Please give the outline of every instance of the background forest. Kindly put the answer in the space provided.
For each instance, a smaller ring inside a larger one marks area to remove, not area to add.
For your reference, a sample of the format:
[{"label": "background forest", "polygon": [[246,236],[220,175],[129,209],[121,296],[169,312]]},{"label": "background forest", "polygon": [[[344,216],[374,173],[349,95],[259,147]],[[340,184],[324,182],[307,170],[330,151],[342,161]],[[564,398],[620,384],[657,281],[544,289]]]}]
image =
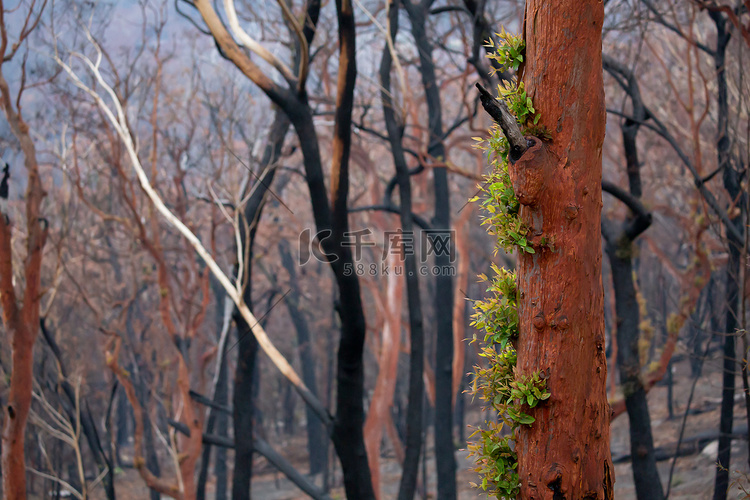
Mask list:
[{"label": "background forest", "polygon": [[[488,298],[487,284],[477,278],[496,265],[513,269],[517,256],[499,251],[482,218],[480,187],[489,171],[488,154],[476,146],[494,122],[483,110],[475,84],[479,81],[495,95],[513,81],[516,71],[487,55],[523,29],[524,3],[516,0],[441,0],[85,1],[24,0],[0,3],[0,160],[6,164],[0,188],[0,295],[3,313],[0,398],[3,405],[2,472],[5,498],[179,499],[478,498],[484,495],[466,444],[476,425],[498,417],[471,394],[476,366],[486,366],[473,320],[475,301]],[[744,498],[750,495],[748,345],[747,327],[750,190],[750,2],[746,0],[605,0],[603,66],[607,119],[603,155],[602,259],[608,388],[616,498]]]}]

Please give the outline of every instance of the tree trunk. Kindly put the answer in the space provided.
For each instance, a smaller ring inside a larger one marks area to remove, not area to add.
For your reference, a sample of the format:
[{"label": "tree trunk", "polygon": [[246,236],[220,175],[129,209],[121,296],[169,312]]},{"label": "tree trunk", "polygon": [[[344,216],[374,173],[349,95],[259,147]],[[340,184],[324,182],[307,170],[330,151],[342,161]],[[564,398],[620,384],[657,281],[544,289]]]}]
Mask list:
[{"label": "tree trunk", "polygon": [[615,302],[615,325],[617,352],[616,360],[620,375],[620,381],[629,418],[630,439],[634,481],[638,499],[661,500],[664,496],[655,459],[649,411],[646,396],[647,392],[642,381],[639,344],[640,332],[640,313],[634,280],[633,258],[637,251],[635,239],[651,225],[652,216],[641,203],[642,187],[637,141],[637,136],[640,126],[650,117],[643,105],[637,81],[631,70],[606,57],[604,64],[605,69],[616,76],[631,100],[633,119],[625,119],[621,124],[629,192],[606,182],[602,184],[606,191],[630,208],[629,215],[618,225],[606,218],[602,218],[602,233],[606,240],[606,249],[611,268]]},{"label": "tree trunk", "polygon": [[[350,249],[342,246],[344,233],[348,230],[347,216],[348,170],[354,86],[356,75],[354,14],[350,0],[336,1],[340,43],[339,66],[331,175],[331,202],[330,206],[322,166],[319,143],[313,120],[313,113],[307,98],[304,79],[293,89],[282,88],[265,75],[235,42],[211,4],[204,0],[196,0],[195,4],[224,55],[229,59],[277,105],[282,109],[293,125],[299,139],[315,225],[321,237],[325,253],[331,257],[331,266],[335,276],[340,298],[338,310],[341,321],[341,338],[338,351],[336,419],[333,425],[332,438],[342,465],[347,498],[369,499],[374,497],[362,432],[364,417],[364,387],[363,352],[366,328],[358,278],[355,273],[346,272],[354,268]],[[309,48],[316,29],[321,1],[311,0],[308,4],[303,34]]]},{"label": "tree trunk", "polygon": [[[454,244],[450,229],[450,195],[446,167],[434,167],[433,172],[435,210],[429,237],[433,250],[436,273],[435,303],[436,327],[435,378],[435,420],[434,431],[438,489],[437,500],[453,500],[457,497],[455,449],[453,438],[453,300],[452,257],[454,253]],[[447,159],[443,140],[442,109],[431,44],[427,36],[426,21],[432,1],[416,4],[408,0],[404,4],[412,24],[412,32],[419,55],[421,76],[428,112],[429,143],[427,150],[430,157],[442,162]]]},{"label": "tree trunk", "polygon": [[731,437],[733,426],[733,418],[736,371],[736,335],[738,307],[739,283],[738,285],[741,244],[729,235],[728,239],[729,245],[729,259],[726,270],[726,286],[725,290],[726,310],[724,334],[723,363],[722,398],[720,415],[717,466],[713,500],[726,500],[729,483],[729,470],[731,458]]},{"label": "tree trunk", "polygon": [[[405,252],[404,259],[405,276],[409,317],[410,349],[408,393],[406,424],[405,449],[398,495],[398,500],[413,500],[416,491],[418,479],[420,457],[422,449],[424,385],[423,373],[424,365],[424,342],[423,321],[416,256],[413,252]],[[414,231],[412,213],[410,174],[403,149],[402,140],[404,124],[399,122],[396,111],[391,88],[391,70],[393,63],[393,56],[387,44],[383,51],[380,68],[381,94],[384,117],[395,168],[400,200],[400,220],[403,233],[413,237]],[[390,31],[389,35],[394,43],[398,30],[398,1],[392,0],[388,2],[388,14]]]},{"label": "tree trunk", "polygon": [[[640,315],[633,279],[632,263],[628,252],[632,252],[632,243],[628,242],[626,249],[616,243],[607,245],[607,251],[612,270],[612,275],[616,300],[618,356],[617,361],[620,374],[620,384],[625,397],[625,401],[630,423],[630,440],[633,474],[638,500],[656,500],[664,498],[663,492],[656,464],[649,412],[645,389],[640,378],[640,364],[638,347]],[[623,254],[628,255],[622,259]]]},{"label": "tree trunk", "polygon": [[[214,472],[216,480],[215,500],[226,500],[227,496],[228,477],[227,458],[227,452],[225,448],[219,447],[216,451],[214,462]],[[228,405],[228,384],[227,367],[225,363],[223,368],[224,374],[223,378],[218,386],[215,396],[215,403],[223,405]],[[216,435],[222,438],[228,438],[228,432],[229,420],[228,416],[222,412],[218,412],[215,425],[216,431]]]},{"label": "tree trunk", "polygon": [[12,337],[12,363],[13,369],[10,375],[10,392],[5,407],[2,454],[3,482],[4,498],[11,500],[24,500],[26,496],[26,476],[24,443],[25,429],[31,403],[31,395],[33,380],[33,341],[35,336],[24,332],[25,331],[9,330]]},{"label": "tree trunk", "polygon": [[117,464],[121,466],[122,462],[120,455],[120,450],[128,444],[128,439],[132,434],[129,428],[129,423],[133,420],[132,410],[129,405],[124,389],[118,385],[116,399],[116,412],[115,419],[116,435],[115,444],[116,448],[115,452]]},{"label": "tree trunk", "polygon": [[332,264],[339,291],[339,312],[342,330],[337,358],[337,376],[336,413],[333,429],[332,439],[342,465],[347,499],[367,500],[375,498],[363,435],[364,415],[364,376],[363,355],[366,327],[359,281],[356,273],[346,271],[354,264],[350,248],[343,245],[348,229],[349,156],[351,143],[351,128],[356,72],[355,22],[352,0],[336,0],[338,28],[339,59],[331,172],[331,249],[337,258]]},{"label": "tree trunk", "polygon": [[[523,82],[551,137],[550,142],[530,137],[531,146],[509,170],[513,187],[521,205],[520,216],[530,229],[527,238],[537,253],[519,255],[518,277],[520,334],[517,343],[519,376],[543,372],[552,397],[529,412],[537,420],[530,426],[520,426],[517,444],[522,499],[613,499],[613,472],[609,448],[610,409],[606,397],[606,367],[601,269],[601,182],[605,113],[601,63],[601,33],[604,11],[602,2],[590,0],[563,0],[555,3],[531,0],[526,4],[524,31],[526,52]],[[542,237],[554,246],[542,245]]]},{"label": "tree trunk", "polygon": [[[40,178],[35,146],[30,134],[29,126],[23,119],[18,108],[14,108],[14,100],[2,68],[3,63],[9,61],[12,55],[5,59],[7,45],[5,20],[1,18],[3,39],[0,61],[0,103],[12,133],[19,143],[22,152],[27,173],[27,187],[25,196],[26,254],[23,258],[23,275],[25,287],[18,297],[14,286],[12,236],[12,225],[7,204],[8,196],[9,165],[5,165],[0,191],[0,287],[3,320],[10,342],[12,362],[7,400],[4,405],[2,440],[2,476],[3,492],[5,500],[26,500],[26,474],[24,449],[26,425],[32,399],[33,377],[33,348],[38,333],[40,302],[45,292],[41,289],[41,269],[43,250],[47,235],[47,220],[42,218],[41,203],[45,195]],[[21,99],[20,92],[15,101],[18,107]],[[22,80],[27,76],[22,66]]]},{"label": "tree trunk", "polygon": [[[226,317],[229,305],[224,290],[212,279],[212,287],[216,302],[216,325],[218,348],[216,357],[217,371],[213,388],[213,403],[224,406],[228,405],[228,368],[226,360],[228,341],[228,335],[231,324],[230,318]],[[206,500],[206,484],[208,479],[211,460],[212,446],[204,442],[196,494],[197,500]],[[220,447],[216,451],[215,467],[216,477],[216,500],[224,500],[226,496],[226,451]],[[209,407],[205,428],[205,434],[213,434],[216,427],[216,436],[227,437],[227,416],[224,412],[218,411],[214,407]]]},{"label": "tree trunk", "polygon": [[[308,323],[300,307],[298,298],[300,295],[294,261],[291,254],[288,241],[282,240],[279,244],[279,252],[283,266],[289,275],[290,282],[289,286],[293,289],[293,293],[289,295],[285,301],[290,317],[297,333],[297,342],[302,371],[303,382],[317,397],[318,393],[315,367],[316,363],[312,347],[312,341]],[[323,472],[326,460],[326,455],[328,437],[324,425],[312,409],[306,405],[306,421],[307,443],[310,470],[310,474],[314,475]]]},{"label": "tree trunk", "polygon": [[[235,319],[237,323],[237,347],[238,351],[233,398],[233,412],[235,451],[234,471],[232,483],[232,500],[251,500],[250,490],[252,474],[254,404],[253,392],[253,377],[257,360],[258,343],[247,324],[238,314]],[[246,305],[250,308],[250,286],[246,286],[243,296]],[[250,276],[250,269],[246,267],[248,279]]]},{"label": "tree trunk", "polygon": [[[725,296],[726,306],[723,371],[722,399],[720,419],[720,437],[718,447],[718,461],[713,500],[726,500],[729,481],[729,471],[731,456],[731,440],[728,436],[732,433],[736,371],[737,365],[735,344],[739,313],[739,302],[740,254],[743,248],[743,238],[737,238],[732,231],[732,227],[725,225],[729,257],[727,267]],[[729,109],[726,73],[726,51],[732,34],[727,29],[727,20],[724,14],[718,11],[708,11],[717,29],[717,45],[713,55],[717,81],[717,148],[718,166],[722,174],[724,186],[740,211],[740,216],[733,218],[730,222],[739,234],[744,235],[743,221],[746,204],[745,194],[742,190],[740,174],[732,163],[730,156],[731,142],[728,135]]]}]

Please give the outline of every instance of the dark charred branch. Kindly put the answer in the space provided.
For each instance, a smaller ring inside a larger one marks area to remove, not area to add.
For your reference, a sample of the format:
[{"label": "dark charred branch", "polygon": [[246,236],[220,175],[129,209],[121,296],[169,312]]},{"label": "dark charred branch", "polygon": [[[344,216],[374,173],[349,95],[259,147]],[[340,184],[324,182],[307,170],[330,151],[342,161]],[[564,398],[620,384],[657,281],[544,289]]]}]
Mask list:
[{"label": "dark charred branch", "polygon": [[[392,205],[371,205],[349,208],[349,213],[354,213],[370,211],[381,211],[396,214],[400,214],[404,207],[400,207],[390,204]],[[410,211],[410,216],[415,224],[424,230],[428,230],[432,227],[424,218]]]},{"label": "dark charred branch", "polygon": [[650,119],[654,124],[648,123],[644,120],[639,120],[634,117],[617,110],[607,109],[608,113],[623,117],[638,123],[655,132],[669,144],[692,175],[696,186],[710,208],[719,218],[722,222],[727,232],[739,240],[742,240],[742,234],[734,225],[731,221],[726,211],[721,206],[712,192],[708,189],[691,160],[682,149],[678,142],[667,130],[663,123],[653,115],[649,111]]},{"label": "dark charred branch", "polygon": [[701,43],[694,39],[687,36],[679,27],[668,21],[666,19],[662,13],[658,11],[654,5],[650,0],[640,0],[654,15],[654,20],[671,31],[677,34],[686,41],[698,48],[707,54],[712,56],[714,54],[714,50],[702,43]]},{"label": "dark charred branch", "polygon": [[515,118],[502,100],[498,100],[477,81],[476,86],[480,93],[480,99],[485,110],[495,121],[502,129],[510,145],[510,150],[509,157],[511,162],[515,162],[525,153],[529,146],[518,125]]},{"label": "dark charred branch", "polygon": [[428,12],[432,15],[438,15],[444,13],[450,13],[452,12],[463,13],[471,15],[471,12],[463,6],[442,6],[444,7],[433,8]]},{"label": "dark charred branch", "polygon": [[[676,457],[688,456],[698,454],[704,449],[706,445],[723,437],[729,440],[747,440],[747,426],[740,426],[735,431],[730,434],[725,435],[715,431],[706,431],[684,439],[679,445],[679,450],[677,442],[655,448],[654,452],[656,462],[670,460]],[[624,454],[613,457],[613,463],[625,463],[631,461],[633,457],[631,454]]]},{"label": "dark charred branch", "polygon": [[192,390],[190,390],[189,393],[192,399],[197,402],[203,405],[211,408],[220,412],[231,415],[233,411],[232,407],[225,405],[219,403],[211,399]]},{"label": "dark charred branch", "polygon": [[[301,490],[312,498],[318,500],[332,500],[329,496],[312,483],[281,455],[266,441],[255,434],[254,439],[254,451],[267,459],[269,463],[282,473],[294,484]],[[234,449],[234,440],[229,438],[210,434],[203,434],[202,439],[204,444]],[[189,437],[191,434],[190,429],[183,423],[168,419],[167,423],[177,431]]]},{"label": "dark charred branch", "polygon": [[[398,176],[394,175],[389,181],[386,186],[384,193],[383,200],[383,205],[391,205],[392,201],[393,193],[398,184]],[[424,172],[425,168],[423,164],[421,164],[413,168],[408,171],[410,177]],[[408,152],[405,148],[404,153]]]},{"label": "dark charred branch", "polygon": [[[612,195],[626,205],[631,211],[633,215],[624,225],[623,230],[623,234],[628,240],[633,241],[651,225],[652,221],[652,215],[643,205],[640,200],[618,186],[607,181],[602,181],[602,190]],[[612,237],[612,232],[609,230],[605,237],[617,240],[617,237]]]}]

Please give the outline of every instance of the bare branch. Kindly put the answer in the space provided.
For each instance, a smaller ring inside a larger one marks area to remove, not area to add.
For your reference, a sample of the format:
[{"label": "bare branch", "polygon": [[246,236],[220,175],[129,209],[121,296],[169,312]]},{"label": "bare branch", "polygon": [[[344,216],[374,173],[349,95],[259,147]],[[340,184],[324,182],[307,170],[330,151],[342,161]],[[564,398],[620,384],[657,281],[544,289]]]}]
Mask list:
[{"label": "bare branch", "polygon": [[299,80],[294,75],[288,66],[255,40],[240,26],[238,17],[236,12],[234,0],[224,0],[224,9],[227,15],[227,20],[231,30],[234,35],[244,47],[253,52],[270,64],[292,85],[296,85]]},{"label": "bare branch", "polygon": [[[168,223],[180,232],[188,241],[223,287],[251,329],[260,346],[286,378],[291,382],[304,401],[312,407],[324,423],[331,425],[331,417],[323,404],[306,386],[292,366],[274,345],[263,328],[242,299],[242,281],[233,284],[198,238],[165,204],[151,184],[138,156],[133,139],[134,135],[127,119],[121,102],[113,89],[101,74],[98,63],[81,54],[73,54],[84,63],[98,84],[111,99],[111,106],[106,103],[101,95],[83,82],[70,65],[55,55],[55,60],[66,72],[75,85],[84,91],[95,101],[118,134],[125,147],[142,188],[156,209]],[[99,46],[89,35],[89,40],[101,54]]]}]

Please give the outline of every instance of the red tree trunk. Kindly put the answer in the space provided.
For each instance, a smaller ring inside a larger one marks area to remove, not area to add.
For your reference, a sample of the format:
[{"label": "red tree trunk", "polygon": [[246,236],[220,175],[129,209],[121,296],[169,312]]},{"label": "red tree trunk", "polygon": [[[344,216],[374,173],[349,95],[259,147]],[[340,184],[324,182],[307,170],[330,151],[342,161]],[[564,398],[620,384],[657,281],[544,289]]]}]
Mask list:
[{"label": "red tree trunk", "polygon": [[520,334],[517,345],[519,375],[543,371],[552,397],[529,412],[537,421],[520,429],[517,446],[522,499],[613,499],[613,474],[609,446],[610,409],[606,396],[606,367],[601,269],[602,254],[600,228],[601,206],[602,146],[605,129],[605,113],[601,59],[601,34],[603,19],[603,3],[593,0],[563,0],[556,2],[527,0],[525,16],[526,65],[522,72],[524,84],[551,137],[547,142],[531,137],[532,147],[509,169],[514,189],[521,204],[521,218],[531,228],[528,237],[537,253],[520,255],[518,271]]}]

